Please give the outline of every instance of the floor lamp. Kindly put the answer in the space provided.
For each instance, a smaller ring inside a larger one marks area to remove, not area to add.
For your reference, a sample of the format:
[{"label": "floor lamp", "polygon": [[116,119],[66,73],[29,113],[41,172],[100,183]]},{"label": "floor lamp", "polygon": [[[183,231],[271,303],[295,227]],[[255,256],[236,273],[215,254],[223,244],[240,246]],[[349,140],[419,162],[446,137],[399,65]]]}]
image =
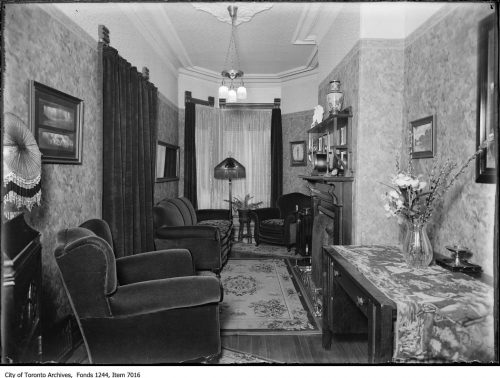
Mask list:
[{"label": "floor lamp", "polygon": [[246,176],[246,171],[244,166],[235,159],[231,157],[225,159],[214,168],[214,178],[219,179],[229,179],[229,199],[230,215],[232,220],[232,179],[245,178]]}]

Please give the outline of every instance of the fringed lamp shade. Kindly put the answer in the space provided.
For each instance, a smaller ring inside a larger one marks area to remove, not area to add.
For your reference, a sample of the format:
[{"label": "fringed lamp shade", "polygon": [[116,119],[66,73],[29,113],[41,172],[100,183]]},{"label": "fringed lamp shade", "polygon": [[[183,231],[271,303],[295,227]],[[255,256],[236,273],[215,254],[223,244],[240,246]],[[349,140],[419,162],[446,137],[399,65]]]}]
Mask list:
[{"label": "fringed lamp shade", "polygon": [[41,155],[35,139],[30,131],[18,117],[10,113],[5,113],[4,118],[4,128],[5,126],[3,149],[3,168],[4,172],[2,193],[5,206],[5,210],[4,214],[7,219],[11,219],[24,209],[31,210],[33,206],[40,204],[41,196],[41,187],[40,183],[41,175]]},{"label": "fringed lamp shade", "polygon": [[231,179],[246,178],[246,171],[244,166],[235,159],[231,157],[225,159],[214,168],[214,178],[219,179]]},{"label": "fringed lamp shade", "polygon": [[214,168],[214,178],[219,179],[227,179],[229,182],[229,208],[232,219],[232,179],[246,178],[246,171],[244,166],[235,159],[231,157],[225,159]]}]

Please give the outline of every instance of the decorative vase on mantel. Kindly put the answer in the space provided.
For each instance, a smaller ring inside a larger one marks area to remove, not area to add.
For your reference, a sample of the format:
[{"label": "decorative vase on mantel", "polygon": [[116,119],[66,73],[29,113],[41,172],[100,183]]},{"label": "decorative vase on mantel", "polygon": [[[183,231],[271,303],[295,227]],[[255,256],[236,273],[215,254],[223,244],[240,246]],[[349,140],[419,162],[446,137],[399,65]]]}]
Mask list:
[{"label": "decorative vase on mantel", "polygon": [[344,93],[340,89],[340,80],[331,80],[330,83],[330,87],[329,92],[327,95],[327,101],[330,113],[333,114],[338,114],[342,110]]},{"label": "decorative vase on mantel", "polygon": [[403,244],[403,256],[408,267],[415,268],[425,268],[430,265],[433,259],[433,251],[432,246],[428,237],[426,229],[427,223],[413,222],[406,220],[406,229]]}]

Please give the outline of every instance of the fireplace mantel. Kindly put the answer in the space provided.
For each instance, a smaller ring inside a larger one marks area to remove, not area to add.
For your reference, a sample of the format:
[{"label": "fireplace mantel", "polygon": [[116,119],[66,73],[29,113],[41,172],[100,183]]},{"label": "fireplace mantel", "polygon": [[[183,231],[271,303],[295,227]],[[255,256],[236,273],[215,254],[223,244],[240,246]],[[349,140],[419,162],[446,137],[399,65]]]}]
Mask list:
[{"label": "fireplace mantel", "polygon": [[355,177],[315,175],[299,175],[300,178],[308,182],[308,186],[313,197],[314,204],[313,211],[316,216],[319,206],[327,207],[333,204],[338,205],[342,207],[341,214],[341,227],[340,244],[348,245],[352,243],[352,184]]},{"label": "fireplace mantel", "polygon": [[352,182],[354,179],[354,177],[337,176],[315,175],[299,175],[298,177],[307,181],[314,182],[328,183],[343,182]]}]

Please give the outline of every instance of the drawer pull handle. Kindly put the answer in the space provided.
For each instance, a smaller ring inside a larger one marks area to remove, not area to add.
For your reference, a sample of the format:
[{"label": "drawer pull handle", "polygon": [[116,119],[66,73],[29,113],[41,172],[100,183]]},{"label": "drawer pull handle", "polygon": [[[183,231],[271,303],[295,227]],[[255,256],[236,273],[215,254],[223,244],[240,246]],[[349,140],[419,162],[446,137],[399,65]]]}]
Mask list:
[{"label": "drawer pull handle", "polygon": [[338,270],[334,270],[333,273],[334,277],[340,277],[340,272]]},{"label": "drawer pull handle", "polygon": [[366,302],[364,298],[362,297],[357,296],[357,302],[358,306],[363,306]]}]

